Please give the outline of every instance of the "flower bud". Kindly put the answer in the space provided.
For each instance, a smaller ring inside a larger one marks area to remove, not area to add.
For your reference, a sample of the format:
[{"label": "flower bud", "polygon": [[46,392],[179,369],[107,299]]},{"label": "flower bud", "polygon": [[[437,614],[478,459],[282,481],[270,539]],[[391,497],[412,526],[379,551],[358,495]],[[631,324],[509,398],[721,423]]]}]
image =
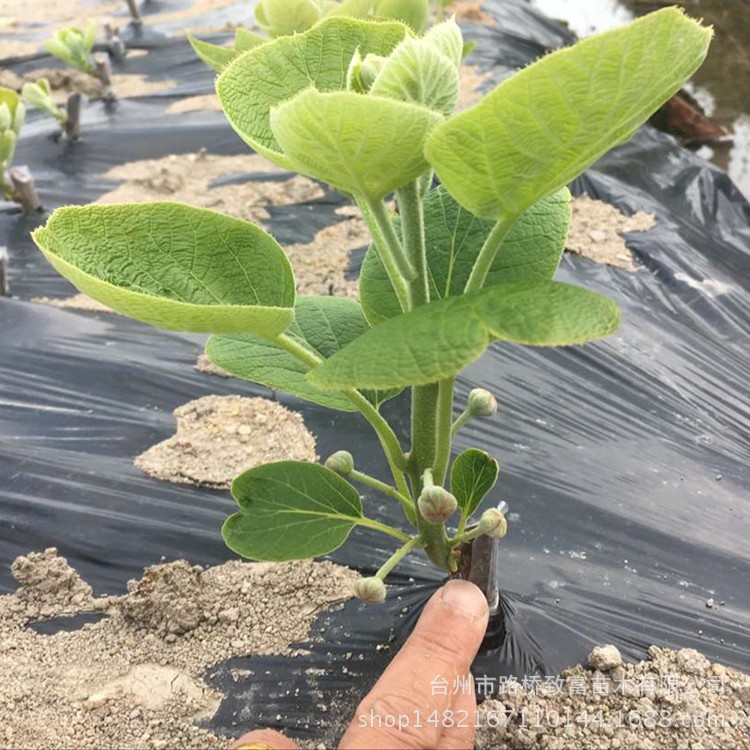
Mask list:
[{"label": "flower bud", "polygon": [[495,397],[488,391],[477,387],[470,392],[468,400],[468,411],[472,417],[488,417],[494,415],[497,411],[498,406]]},{"label": "flower bud", "polygon": [[423,518],[430,523],[441,523],[451,516],[456,510],[458,506],[456,498],[449,492],[442,487],[432,486],[424,489],[418,500],[418,505],[419,511]]},{"label": "flower bud", "polygon": [[354,468],[354,460],[352,455],[347,451],[341,450],[334,453],[326,459],[325,464],[326,468],[340,475],[345,476],[350,474]]},{"label": "flower bud", "polygon": [[357,598],[368,604],[379,604],[384,602],[386,597],[386,589],[385,585],[381,579],[376,577],[360,578],[354,585],[354,593]]},{"label": "flower bud", "polygon": [[481,533],[492,538],[501,539],[507,534],[507,522],[503,513],[498,508],[493,508],[485,511],[482,515],[479,521],[478,527]]}]

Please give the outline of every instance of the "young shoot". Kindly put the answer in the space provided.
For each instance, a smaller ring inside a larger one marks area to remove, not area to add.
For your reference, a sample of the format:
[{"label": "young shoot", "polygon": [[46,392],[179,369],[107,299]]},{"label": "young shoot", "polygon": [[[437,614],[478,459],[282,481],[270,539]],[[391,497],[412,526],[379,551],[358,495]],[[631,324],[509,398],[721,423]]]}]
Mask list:
[{"label": "young shoot", "polygon": [[14,90],[0,86],[0,195],[8,200],[14,200],[15,193],[9,175],[15,152],[18,139],[25,121],[25,107],[22,100]]},{"label": "young shoot", "polygon": [[56,105],[52,98],[51,89],[49,82],[46,78],[40,78],[34,83],[28,82],[23,85],[22,92],[22,98],[25,104],[29,107],[35,108],[54,118],[63,129],[68,119],[68,115],[65,109]]},{"label": "young shoot", "polygon": [[[411,551],[420,550],[440,569],[456,573],[463,545],[482,534],[499,539],[507,532],[506,518],[489,498],[500,474],[497,460],[477,446],[453,456],[453,437],[470,417],[492,418],[498,406],[487,390],[473,390],[463,412],[455,408],[454,379],[493,344],[554,347],[580,345],[615,334],[621,317],[617,303],[599,293],[555,280],[571,217],[568,184],[613,147],[623,143],[691,77],[706,55],[712,32],[671,7],[546,56],[497,85],[481,102],[455,115],[464,42],[453,18],[424,32],[400,22],[330,15],[331,4],[307,1],[310,29],[260,44],[231,60],[216,82],[225,116],[247,144],[274,164],[335,187],[358,206],[373,236],[359,278],[359,302],[346,298],[298,295],[291,265],[279,243],[261,227],[211,211],[169,202],[59,208],[33,238],[52,265],[85,293],[121,313],[164,329],[212,333],[205,350],[213,362],[236,376],[335,410],[358,413],[378,437],[390,474],[374,477],[357,468],[364,458],[351,444],[320,464],[282,461],[252,468],[235,479],[231,490],[238,507],[222,528],[229,548],[253,560],[281,561],[327,555],[339,547],[356,527],[388,536],[396,549],[376,575],[358,582],[356,594],[372,604],[385,599],[384,579]],[[406,389],[410,396],[411,433],[399,435],[380,410],[382,405]],[[362,503],[361,484],[400,506],[404,520],[390,525]],[[272,29],[274,0],[260,5],[263,22]]]},{"label": "young shoot", "polygon": [[97,73],[93,57],[93,50],[96,34],[96,25],[93,21],[89,21],[85,29],[69,28],[56,31],[51,39],[43,44],[43,48],[51,55],[65,62],[72,67],[82,72],[93,76]]}]

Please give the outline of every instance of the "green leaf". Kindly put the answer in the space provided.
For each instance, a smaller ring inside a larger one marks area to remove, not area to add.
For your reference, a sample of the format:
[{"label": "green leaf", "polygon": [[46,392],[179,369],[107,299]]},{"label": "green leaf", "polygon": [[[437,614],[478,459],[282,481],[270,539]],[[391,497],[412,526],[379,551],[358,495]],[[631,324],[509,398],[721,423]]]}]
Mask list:
[{"label": "green leaf", "polygon": [[[323,391],[312,385],[305,377],[310,368],[280,346],[259,336],[249,334],[213,335],[206,345],[206,353],[213,362],[237,377],[298,396],[311,402],[342,411],[356,411],[349,399],[334,391]],[[357,302],[346,298],[306,296],[296,299],[295,320],[286,333],[315,353],[327,359],[369,329]],[[364,393],[375,406],[396,395],[398,391]]]},{"label": "green leaf", "polygon": [[572,47],[552,53],[503,82],[479,103],[445,122],[433,131],[426,148],[427,157],[448,191],[475,216],[493,219],[516,217],[541,198],[562,188],[610,149],[630,139],[637,129],[688,80],[704,59],[713,33],[674,8],[666,8],[637,20],[628,25],[582,41]]},{"label": "green leaf", "polygon": [[369,53],[388,55],[409,32],[405,25],[394,22],[386,23],[335,17],[323,21],[305,33],[281,38],[257,47],[237,58],[217,80],[217,91],[224,111],[231,125],[249,146],[283,168],[292,169],[291,161],[284,155],[271,130],[269,110],[312,86],[321,91],[336,91],[346,89],[346,73],[351,59],[358,48],[363,57]]},{"label": "green leaf", "polygon": [[451,492],[455,496],[465,518],[471,516],[486,495],[495,486],[499,471],[498,462],[491,456],[483,451],[475,449],[468,449],[455,458],[451,471]]},{"label": "green leaf", "polygon": [[318,464],[284,461],[253,468],[237,477],[232,486],[232,494],[240,508],[239,512],[229,517],[223,526],[222,533],[226,544],[235,552],[250,559],[266,561],[284,561],[309,558],[330,553],[344,543],[353,527],[363,519],[360,496],[356,489],[340,476]]},{"label": "green leaf", "polygon": [[260,36],[242,27],[237,27],[235,31],[234,44],[234,50],[238,52],[243,52],[256,47],[267,42],[267,40]]},{"label": "green leaf", "polygon": [[456,374],[464,367],[479,358],[491,341],[498,340],[533,346],[565,346],[582,343],[604,337],[616,331],[619,325],[619,309],[613,301],[597,293],[578,287],[550,281],[504,283],[463,296],[436,301],[384,322],[367,332],[308,374],[310,381],[321,388],[371,388],[384,389],[433,383]]},{"label": "green leaf", "polygon": [[204,63],[217,72],[221,72],[240,54],[237,50],[201,41],[189,34],[188,39],[195,52]]},{"label": "green leaf", "polygon": [[167,202],[62,208],[55,211],[45,227],[37,229],[32,236],[51,264],[85,294],[124,314],[164,329],[204,332],[226,332],[249,331],[271,337],[284,331],[292,321],[296,286],[289,261],[275,239],[255,225],[208,210]]},{"label": "green leaf", "polygon": [[423,40],[405,39],[386,60],[384,65],[370,89],[370,95],[381,96],[425,106],[447,116],[454,110],[459,96],[459,78],[457,65],[436,46]]},{"label": "green leaf", "polygon": [[376,96],[345,91],[321,93],[311,88],[271,111],[271,127],[274,135],[295,170],[325,182],[348,194],[378,199],[413,180],[427,170],[428,165],[423,156],[424,143],[431,129],[443,118],[427,108]]},{"label": "green leaf", "polygon": [[255,16],[259,25],[272,37],[280,37],[306,31],[320,20],[320,6],[313,0],[261,0],[256,7]]},{"label": "green leaf", "polygon": [[[441,185],[428,194],[424,202],[426,244],[431,300],[462,295],[478,255],[495,222],[475,217],[457,203]],[[571,214],[569,190],[564,189],[532,205],[515,224],[504,241],[489,271],[484,287],[511,281],[552,280],[563,253]],[[401,308],[386,271],[375,249],[371,246],[365,257],[360,275],[359,288],[364,314],[372,326],[384,320],[401,314]]]},{"label": "green leaf", "polygon": [[375,5],[375,13],[377,17],[399,20],[409,25],[412,29],[418,33],[422,33],[427,26],[429,21],[430,5],[430,0],[379,0]]}]

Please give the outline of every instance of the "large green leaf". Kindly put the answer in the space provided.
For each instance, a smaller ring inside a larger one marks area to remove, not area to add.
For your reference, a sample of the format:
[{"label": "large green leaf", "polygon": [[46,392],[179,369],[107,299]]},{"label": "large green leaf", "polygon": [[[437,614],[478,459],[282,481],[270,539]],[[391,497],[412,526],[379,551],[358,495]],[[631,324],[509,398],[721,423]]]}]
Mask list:
[{"label": "large green leaf", "polygon": [[311,88],[271,111],[271,127],[274,135],[295,170],[330,184],[348,194],[378,199],[413,180],[429,168],[422,152],[428,133],[443,117],[428,108],[386,98],[345,91],[323,93]]},{"label": "large green leaf", "polygon": [[434,302],[384,322],[367,332],[309,373],[308,378],[320,388],[374,388],[381,389],[428,384],[456,374],[464,367],[479,358],[491,341],[498,340],[533,346],[563,346],[579,344],[607,336],[618,329],[620,315],[616,303],[600,294],[578,287],[550,281],[504,283],[461,297],[452,297]]},{"label": "large green leaf", "polygon": [[189,34],[187,39],[202,62],[217,72],[221,72],[238,56],[239,52],[235,49],[217,45],[202,41]]},{"label": "large green leaf", "polygon": [[[431,300],[462,294],[478,255],[495,222],[475,217],[457,203],[441,185],[427,195],[424,203],[426,244]],[[556,272],[564,249],[571,213],[569,192],[566,188],[540,201],[525,212],[512,228],[496,256],[488,274],[484,287],[511,281],[551,280]],[[364,313],[372,326],[403,312],[386,271],[376,250],[371,246],[364,259],[359,282],[360,296]]]},{"label": "large green leaf", "polygon": [[451,491],[466,517],[471,516],[486,495],[495,485],[498,476],[499,466],[496,460],[486,452],[476,449],[468,449],[455,458],[451,471]]},{"label": "large green leaf", "polygon": [[284,561],[309,558],[329,553],[343,544],[350,532],[363,518],[360,496],[356,489],[340,476],[318,464],[284,461],[257,467],[245,472],[236,478],[232,486],[232,494],[240,508],[239,512],[229,517],[223,526],[222,533],[226,544],[237,553],[250,559],[266,561]]},{"label": "large green leaf", "polygon": [[[351,401],[337,392],[320,390],[311,384],[305,377],[310,368],[280,346],[259,336],[248,334],[212,335],[206,347],[206,353],[214,363],[236,376],[278,390],[284,391],[318,404],[343,411],[356,411]],[[298,298],[295,307],[295,320],[286,333],[321,357],[328,358],[367,331],[369,327],[357,302],[346,298],[306,296]],[[397,391],[364,393],[375,406],[396,395]]]},{"label": "large green leaf", "polygon": [[643,17],[626,26],[584,40],[570,48],[549,54],[499,85],[479,103],[434,129],[426,148],[428,159],[451,194],[474,215],[487,218],[515,217],[543,197],[563,187],[613,147],[631,138],[637,128],[684,84],[705,58],[712,32],[671,7]]},{"label": "large green leaf", "polygon": [[276,241],[259,227],[215,212],[176,203],[145,203],[60,208],[56,210],[45,226],[34,231],[33,238],[52,265],[84,293],[122,313],[161,328],[203,332],[252,331],[269,337],[283,332],[292,321],[296,285],[289,261]]},{"label": "large green leaf", "polygon": [[251,50],[235,60],[217,80],[217,91],[224,111],[231,125],[251,147],[277,164],[290,169],[294,167],[284,154],[270,129],[270,110],[313,85],[320,91],[335,91],[346,89],[346,72],[356,49],[363,56],[367,54],[388,55],[409,32],[405,25],[395,22],[378,22],[339,17],[334,17],[321,22],[305,33],[280,38]]}]

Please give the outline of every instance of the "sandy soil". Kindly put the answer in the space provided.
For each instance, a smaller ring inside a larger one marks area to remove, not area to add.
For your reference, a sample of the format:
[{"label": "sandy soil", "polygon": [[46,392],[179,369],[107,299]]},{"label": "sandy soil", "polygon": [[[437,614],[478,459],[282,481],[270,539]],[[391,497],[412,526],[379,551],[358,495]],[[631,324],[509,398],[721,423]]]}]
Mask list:
[{"label": "sandy soil", "polygon": [[656,221],[653,214],[638,212],[631,216],[624,215],[615,207],[605,202],[589,198],[584,195],[573,199],[572,205],[573,215],[565,249],[595,261],[631,271],[636,271],[635,259],[624,241],[623,234],[634,232],[645,232],[655,227]]},{"label": "sandy soil", "polygon": [[[227,747],[229,741],[197,727],[196,722],[213,714],[222,698],[202,681],[209,668],[234,656],[257,654],[289,654],[293,643],[306,639],[320,609],[348,598],[357,574],[329,563],[252,564],[233,561],[207,570],[179,561],[148,568],[140,581],[131,581],[125,595],[94,598],[89,587],[54,549],[17,559],[12,570],[21,587],[15,594],[0,598],[0,746],[7,749],[54,750],[65,748],[147,748],[151,750]],[[102,620],[70,632],[41,635],[26,627],[28,621],[84,612],[106,613]]]},{"label": "sandy soil", "polygon": [[167,481],[224,488],[228,488],[235,477],[249,468],[278,460],[317,461],[315,438],[306,428],[301,416],[268,399],[233,396],[205,396],[175,409],[176,431],[175,435],[149,449],[135,459],[135,465],[150,476]]}]

